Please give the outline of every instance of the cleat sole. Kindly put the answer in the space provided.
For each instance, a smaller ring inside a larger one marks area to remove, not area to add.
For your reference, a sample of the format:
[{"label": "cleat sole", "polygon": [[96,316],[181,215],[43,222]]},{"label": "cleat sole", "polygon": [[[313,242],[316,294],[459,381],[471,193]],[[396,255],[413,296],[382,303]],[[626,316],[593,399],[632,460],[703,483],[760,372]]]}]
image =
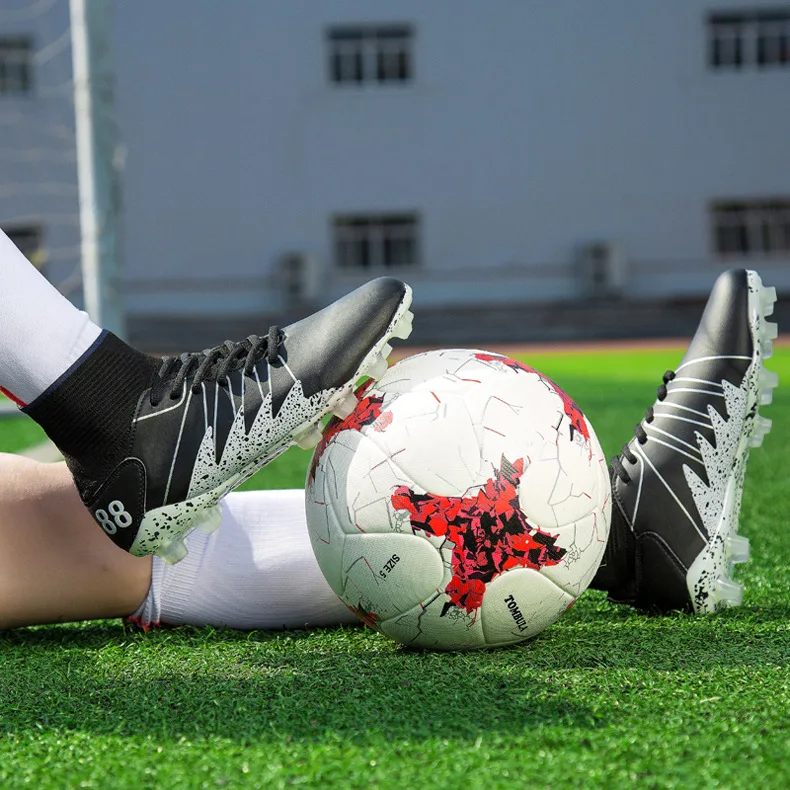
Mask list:
[{"label": "cleat sole", "polygon": [[707,546],[697,557],[687,572],[687,584],[694,612],[708,613],[743,604],[744,587],[731,579],[733,566],[749,561],[750,547],[748,539],[738,534],[742,490],[750,448],[761,446],[765,436],[771,431],[772,421],[759,415],[759,406],[771,404],[779,378],[776,373],[765,368],[762,362],[771,356],[778,331],[777,324],[766,320],[766,316],[773,314],[776,292],[775,288],[764,286],[758,274],[749,271],[750,290],[749,301],[750,322],[754,347],[753,364],[745,379],[749,382],[743,430],[723,504],[723,509],[718,526],[711,535]]}]

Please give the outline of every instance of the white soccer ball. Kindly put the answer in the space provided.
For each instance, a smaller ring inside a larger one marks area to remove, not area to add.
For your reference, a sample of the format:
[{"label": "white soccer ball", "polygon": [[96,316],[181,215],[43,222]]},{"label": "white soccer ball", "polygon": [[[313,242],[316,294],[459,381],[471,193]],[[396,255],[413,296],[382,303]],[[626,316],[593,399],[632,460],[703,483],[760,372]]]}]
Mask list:
[{"label": "white soccer ball", "polygon": [[317,561],[332,589],[364,622],[403,644],[436,649],[468,649],[512,644],[534,636],[559,618],[587,587],[598,568],[608,537],[611,513],[610,485],[605,457],[591,426],[574,402],[549,379],[528,366],[501,355],[471,350],[442,350],[415,355],[395,364],[377,384],[361,388],[359,405],[348,418],[329,422],[309,468],[306,489],[307,522]]}]

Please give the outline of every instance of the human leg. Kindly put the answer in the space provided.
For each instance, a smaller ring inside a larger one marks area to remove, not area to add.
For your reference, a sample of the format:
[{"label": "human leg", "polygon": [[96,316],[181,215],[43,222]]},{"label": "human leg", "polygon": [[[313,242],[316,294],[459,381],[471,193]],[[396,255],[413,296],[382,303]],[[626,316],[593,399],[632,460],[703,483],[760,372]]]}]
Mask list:
[{"label": "human leg", "polygon": [[357,618],[340,601],[327,584],[315,559],[306,526],[304,491],[295,489],[231,493],[222,503],[222,528],[209,536],[195,531],[188,538],[189,555],[181,562],[171,567],[158,558],[153,559],[152,584],[143,603],[130,619],[146,628],[160,623],[222,626],[243,629],[277,629],[357,623]]},{"label": "human leg", "polygon": [[[267,337],[254,336],[210,350],[157,361],[139,353],[108,332],[81,332],[82,345],[71,341],[59,347],[58,364],[50,364],[41,382],[32,375],[39,366],[37,349],[47,345],[44,324],[57,335],[65,325],[85,319],[31,268],[4,235],[0,250],[5,335],[0,334],[0,346],[14,346],[0,357],[0,385],[40,424],[65,456],[85,506],[115,543],[136,556],[157,553],[174,563],[184,556],[183,536],[196,527],[211,530],[221,517],[215,503],[231,489],[294,442],[308,445],[319,440],[318,421],[329,412],[346,415],[354,406],[353,384],[362,376],[378,377],[385,372],[391,337],[407,337],[411,329],[411,289],[391,277],[374,280],[325,309],[282,330],[272,326]],[[59,308],[40,321],[41,310],[51,303]],[[75,352],[93,338],[78,358]]]},{"label": "human leg", "polygon": [[92,322],[86,313],[78,310],[47,281],[27,260],[0,229],[0,314],[3,318],[0,334],[0,389],[22,406],[32,402],[77,362],[101,335],[101,329]]},{"label": "human leg", "polygon": [[125,617],[146,627],[160,623],[225,626],[249,629],[315,626],[357,622],[355,617],[342,605],[326,583],[315,561],[306,528],[303,490],[234,493],[222,501],[222,528],[210,536],[196,531],[188,536],[189,557],[174,567],[158,558],[135,558],[108,541],[81,502],[65,464],[42,464],[17,456],[0,453],[0,629],[45,623]]},{"label": "human leg", "polygon": [[133,557],[110,542],[82,504],[66,464],[43,464],[17,456],[0,453],[0,629],[27,625],[124,616],[135,610],[150,587],[151,559]]}]

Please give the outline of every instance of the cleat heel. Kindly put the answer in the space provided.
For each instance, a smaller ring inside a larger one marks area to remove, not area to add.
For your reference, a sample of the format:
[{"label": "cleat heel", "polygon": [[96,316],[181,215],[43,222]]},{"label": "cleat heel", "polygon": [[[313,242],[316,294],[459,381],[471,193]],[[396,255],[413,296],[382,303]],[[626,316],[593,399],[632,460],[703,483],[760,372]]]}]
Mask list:
[{"label": "cleat heel", "polygon": [[734,535],[727,539],[727,546],[730,557],[730,561],[734,564],[739,564],[747,562],[750,557],[750,544],[748,539],[742,536]]},{"label": "cleat heel", "polygon": [[408,339],[412,332],[413,324],[413,314],[411,310],[407,310],[392,330],[392,336],[404,340]]},{"label": "cleat heel", "polygon": [[186,557],[188,553],[184,539],[178,539],[161,548],[157,553],[162,560],[169,565],[174,565]]},{"label": "cleat heel", "polygon": [[222,519],[222,514],[218,505],[206,511],[198,522],[194,524],[195,529],[207,535],[213,534],[219,527]]},{"label": "cleat heel", "polygon": [[743,586],[737,583],[721,579],[717,579],[714,586],[719,602],[727,607],[731,607],[740,606],[743,601]]},{"label": "cleat heel", "polygon": [[320,442],[322,435],[320,428],[316,425],[313,425],[305,432],[294,438],[296,443],[301,449],[308,450],[312,449]]}]

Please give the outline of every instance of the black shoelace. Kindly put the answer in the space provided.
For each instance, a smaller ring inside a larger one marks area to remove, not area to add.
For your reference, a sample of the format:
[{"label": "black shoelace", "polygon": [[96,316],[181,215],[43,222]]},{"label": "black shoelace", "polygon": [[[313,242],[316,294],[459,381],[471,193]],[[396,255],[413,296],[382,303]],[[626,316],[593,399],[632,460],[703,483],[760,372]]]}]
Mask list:
[{"label": "black shoelace", "polygon": [[[630,464],[636,464],[638,461],[637,457],[631,451],[628,442],[623,446],[621,453],[613,458],[611,462],[612,468],[623,483],[627,484],[631,482],[630,476],[623,466],[621,459],[625,458]],[[663,384],[657,388],[657,396],[659,401],[663,401],[667,395],[667,386],[675,377],[675,371],[669,370],[663,376]],[[635,426],[634,434],[639,444],[644,445],[648,439],[648,435],[642,426],[642,421]],[[654,419],[654,411],[652,406],[647,409],[644,420],[645,423],[652,423]]]},{"label": "black shoelace", "polygon": [[215,381],[221,385],[226,385],[229,373],[243,368],[245,375],[249,375],[257,363],[265,357],[270,364],[276,364],[284,336],[283,332],[278,326],[271,326],[266,337],[251,336],[239,342],[226,341],[222,345],[200,352],[183,354],[178,357],[165,357],[150,391],[150,402],[155,408],[167,394],[172,401],[180,398],[188,378],[195,371],[191,383],[192,394],[198,394],[204,381]]}]

